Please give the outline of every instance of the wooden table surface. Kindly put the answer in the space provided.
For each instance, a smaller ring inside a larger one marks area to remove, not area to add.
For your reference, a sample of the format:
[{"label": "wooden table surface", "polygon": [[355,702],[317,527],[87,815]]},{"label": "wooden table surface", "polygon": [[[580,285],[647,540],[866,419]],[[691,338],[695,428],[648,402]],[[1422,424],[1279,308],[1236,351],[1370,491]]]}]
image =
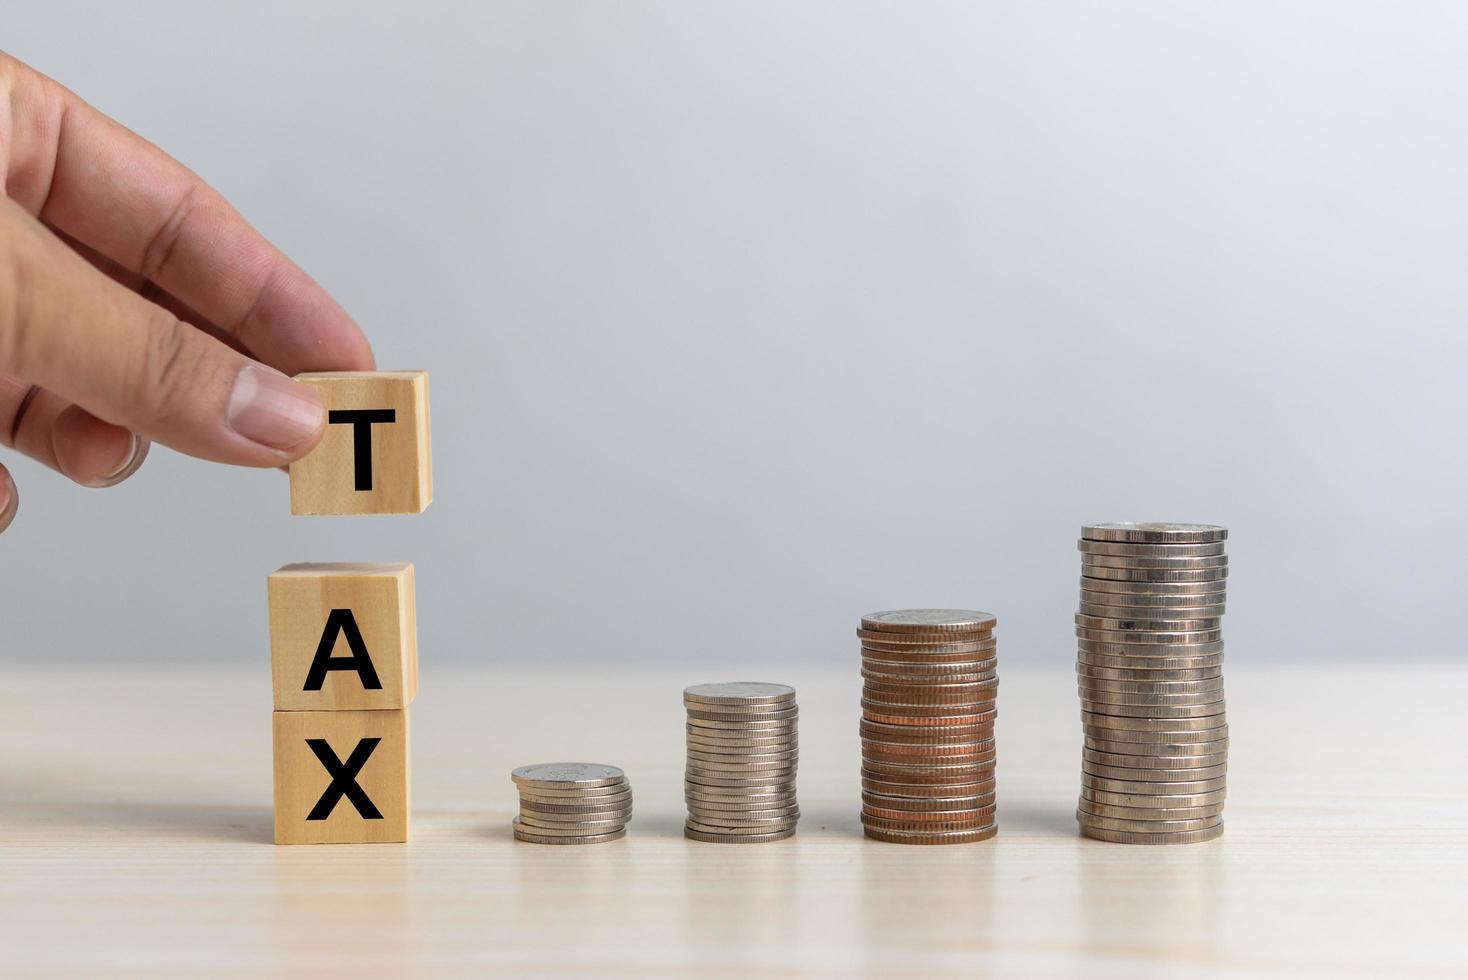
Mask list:
[{"label": "wooden table surface", "polygon": [[[1182,847],[1128,847],[1079,839],[1073,819],[1080,743],[1073,677],[1067,669],[1004,669],[999,728],[999,838],[979,845],[927,848],[867,842],[859,835],[855,665],[829,669],[631,667],[530,671],[437,667],[427,660],[413,716],[414,824],[411,844],[277,847],[271,844],[270,672],[264,660],[250,669],[179,665],[165,669],[3,666],[0,678],[0,975],[338,975],[829,976],[1465,976],[1468,972],[1468,767],[1460,750],[1468,665],[1332,665],[1228,668],[1232,744],[1226,836],[1219,842]],[[682,686],[734,678],[792,682],[801,699],[801,829],[795,840],[760,846],[704,845],[681,838]],[[516,798],[507,773],[517,764],[567,759],[621,764],[633,782],[637,813],[625,841],[570,849],[514,843],[508,829]]]}]

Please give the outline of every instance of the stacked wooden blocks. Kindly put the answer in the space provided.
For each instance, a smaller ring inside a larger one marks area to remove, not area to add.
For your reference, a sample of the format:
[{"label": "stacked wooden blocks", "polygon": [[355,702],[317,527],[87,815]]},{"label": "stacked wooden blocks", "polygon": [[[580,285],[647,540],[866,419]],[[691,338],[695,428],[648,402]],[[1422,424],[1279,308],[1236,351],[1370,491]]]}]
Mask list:
[{"label": "stacked wooden blocks", "polygon": [[[286,565],[269,577],[268,589],[274,704],[275,843],[406,842],[409,830],[409,707],[418,690],[414,569],[410,563],[303,563]],[[327,432],[316,449],[290,467],[293,514],[367,514],[420,513],[433,496],[426,372],[333,372],[298,376],[320,392],[328,411]]]}]

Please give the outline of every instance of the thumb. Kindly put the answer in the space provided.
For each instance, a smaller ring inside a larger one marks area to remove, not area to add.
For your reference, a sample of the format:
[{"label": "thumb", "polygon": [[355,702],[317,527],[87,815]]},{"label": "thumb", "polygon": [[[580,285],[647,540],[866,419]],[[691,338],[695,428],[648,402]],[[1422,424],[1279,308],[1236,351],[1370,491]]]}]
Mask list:
[{"label": "thumb", "polygon": [[188,454],[215,461],[255,466],[277,466],[303,455],[318,442],[325,422],[322,401],[314,391],[247,357],[112,281],[8,200],[0,196],[0,296],[10,296],[11,303],[0,303],[0,369],[68,398],[97,417]]}]

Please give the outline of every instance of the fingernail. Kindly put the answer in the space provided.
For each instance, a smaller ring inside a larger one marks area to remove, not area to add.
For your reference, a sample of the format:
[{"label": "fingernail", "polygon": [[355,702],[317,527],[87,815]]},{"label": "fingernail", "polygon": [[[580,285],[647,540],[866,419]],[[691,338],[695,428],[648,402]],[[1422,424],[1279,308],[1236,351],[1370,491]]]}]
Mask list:
[{"label": "fingernail", "polygon": [[0,532],[4,531],[11,523],[18,509],[18,493],[11,477],[4,470],[0,470]]},{"label": "fingernail", "polygon": [[130,432],[131,442],[129,450],[118,467],[113,471],[96,478],[85,485],[91,488],[105,488],[117,485],[132,475],[142,466],[148,455],[152,443]]},{"label": "fingernail", "polygon": [[229,402],[227,424],[231,430],[250,440],[277,450],[287,452],[315,438],[324,425],[324,404],[312,389],[262,365],[247,365],[238,374]]}]

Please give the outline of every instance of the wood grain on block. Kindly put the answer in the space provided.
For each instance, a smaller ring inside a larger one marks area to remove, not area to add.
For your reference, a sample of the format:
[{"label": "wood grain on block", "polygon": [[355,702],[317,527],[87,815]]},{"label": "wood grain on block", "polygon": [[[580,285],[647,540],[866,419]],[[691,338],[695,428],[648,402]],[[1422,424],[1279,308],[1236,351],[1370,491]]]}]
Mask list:
[{"label": "wood grain on block", "polygon": [[411,563],[299,563],[286,565],[268,576],[268,598],[274,707],[279,710],[394,709],[407,706],[418,694],[418,675],[414,569]]},{"label": "wood grain on block", "polygon": [[273,713],[274,745],[274,839],[277,844],[404,842],[409,838],[409,709],[354,711],[277,711]]},{"label": "wood grain on block", "polygon": [[329,415],[325,433],[317,448],[290,466],[291,510],[297,515],[401,514],[422,512],[432,501],[432,472],[427,371],[400,372],[327,372],[299,374],[295,379],[319,391]]}]

